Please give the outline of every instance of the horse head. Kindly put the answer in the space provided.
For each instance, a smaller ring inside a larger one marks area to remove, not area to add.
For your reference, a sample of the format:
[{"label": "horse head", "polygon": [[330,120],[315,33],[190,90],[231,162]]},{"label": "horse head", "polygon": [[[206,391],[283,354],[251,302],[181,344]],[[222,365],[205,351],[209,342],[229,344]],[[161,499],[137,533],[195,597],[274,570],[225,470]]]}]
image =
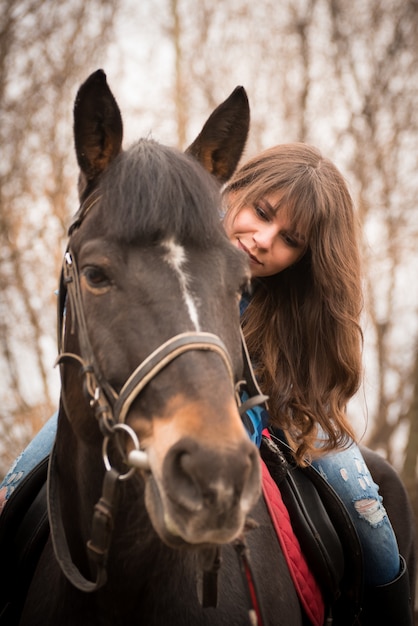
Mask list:
[{"label": "horse head", "polygon": [[227,241],[220,219],[220,185],[233,173],[244,147],[249,127],[249,108],[244,89],[238,88],[211,115],[199,135],[184,154],[148,139],[140,140],[127,150],[122,150],[122,118],[103,71],[97,71],[80,87],[74,106],[74,130],[76,153],[80,169],[80,208],[71,227],[68,247],[63,266],[59,320],[60,362],[62,380],[61,415],[81,449],[77,454],[91,464],[94,454],[101,469],[118,466],[121,476],[144,486],[146,509],[159,536],[170,546],[219,544],[230,542],[242,532],[246,517],[261,493],[258,452],[245,432],[237,405],[238,389],[243,370],[238,301],[249,276],[246,258]]}]

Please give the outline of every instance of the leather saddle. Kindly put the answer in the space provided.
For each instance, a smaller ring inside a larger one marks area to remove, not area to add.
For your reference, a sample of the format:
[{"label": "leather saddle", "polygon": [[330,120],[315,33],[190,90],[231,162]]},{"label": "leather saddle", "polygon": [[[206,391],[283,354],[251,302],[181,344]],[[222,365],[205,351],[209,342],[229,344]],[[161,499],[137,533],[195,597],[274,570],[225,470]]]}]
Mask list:
[{"label": "leather saddle", "polygon": [[23,479],[9,498],[0,517],[0,557],[3,573],[0,588],[0,626],[13,626],[18,624],[28,589],[41,554],[49,534],[49,525],[47,507],[47,473],[49,457],[47,456]]},{"label": "leather saddle", "polygon": [[301,467],[295,464],[290,448],[283,439],[275,436],[274,431],[269,431],[268,437],[263,436],[260,452],[263,460],[280,491],[282,499],[289,513],[293,531],[299,542],[307,562],[321,589],[327,610],[329,621],[342,626],[356,624],[361,608],[363,593],[363,560],[361,547],[357,532],[345,506],[335,491],[312,465]]}]

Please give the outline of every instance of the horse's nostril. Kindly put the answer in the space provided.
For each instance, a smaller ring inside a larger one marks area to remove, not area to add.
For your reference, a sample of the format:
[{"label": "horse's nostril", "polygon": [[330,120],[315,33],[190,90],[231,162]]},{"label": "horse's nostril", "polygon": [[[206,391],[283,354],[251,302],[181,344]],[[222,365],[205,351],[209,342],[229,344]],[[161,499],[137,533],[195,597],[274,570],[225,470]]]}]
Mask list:
[{"label": "horse's nostril", "polygon": [[192,458],[190,453],[186,452],[184,453],[180,453],[179,456],[179,465],[181,469],[185,472],[185,474],[191,475],[193,472],[193,463]]},{"label": "horse's nostril", "polygon": [[191,452],[179,451],[173,456],[171,465],[168,469],[166,481],[169,488],[168,493],[173,493],[176,503],[190,511],[197,511],[201,509],[203,504],[202,494],[198,484],[193,474],[193,462]]}]

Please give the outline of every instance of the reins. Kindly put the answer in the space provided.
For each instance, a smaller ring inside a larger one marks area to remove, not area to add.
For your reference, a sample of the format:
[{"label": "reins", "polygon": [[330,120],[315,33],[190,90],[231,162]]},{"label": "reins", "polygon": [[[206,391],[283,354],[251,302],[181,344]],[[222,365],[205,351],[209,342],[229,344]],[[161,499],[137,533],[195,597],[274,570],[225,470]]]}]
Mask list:
[{"label": "reins", "polygon": [[[96,573],[95,580],[89,580],[81,573],[72,560],[62,521],[62,514],[57,479],[55,446],[51,453],[48,476],[48,508],[52,541],[56,558],[66,578],[78,589],[85,592],[93,592],[104,586],[107,579],[106,566],[117,507],[118,486],[121,481],[129,479],[138,468],[147,471],[151,469],[146,451],[142,450],[136,433],[124,422],[133,402],[152,379],[177,357],[189,351],[210,351],[219,355],[225,366],[226,372],[235,393],[240,415],[253,406],[265,403],[267,399],[260,391],[254,376],[244,339],[241,332],[245,380],[235,381],[233,366],[227,349],[223,341],[216,334],[195,331],[181,333],[172,337],[157,348],[141,362],[128,378],[118,394],[102,373],[91,345],[83,304],[78,269],[69,243],[64,257],[60,283],[58,310],[58,341],[59,353],[56,363],[62,366],[69,361],[74,361],[81,366],[84,392],[99,424],[103,437],[102,455],[105,469],[101,498],[95,506],[90,540],[87,544],[89,561]],[[130,468],[125,472],[120,472],[113,467],[108,456],[108,443],[111,438],[118,437],[121,432],[132,439],[133,449],[124,461]],[[215,562],[209,573],[204,573],[204,588],[213,590],[205,595],[204,605],[217,606],[217,566]],[[82,223],[83,219],[100,198],[99,194],[93,194],[81,206],[69,231],[70,236]],[[63,332],[75,333],[76,328],[81,354],[63,351]],[[241,403],[239,393],[241,384],[245,384],[250,396],[246,403]],[[66,331],[64,327],[67,305],[71,311],[71,328]],[[66,405],[65,394],[62,386],[61,398],[65,409]]]}]

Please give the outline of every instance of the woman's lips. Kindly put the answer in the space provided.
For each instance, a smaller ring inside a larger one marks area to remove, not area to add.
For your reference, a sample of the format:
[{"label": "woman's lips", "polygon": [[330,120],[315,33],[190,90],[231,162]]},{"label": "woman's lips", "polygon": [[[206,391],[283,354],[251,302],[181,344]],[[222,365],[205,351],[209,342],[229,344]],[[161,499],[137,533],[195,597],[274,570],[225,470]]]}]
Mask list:
[{"label": "woman's lips", "polygon": [[242,242],[238,239],[238,247],[246,253],[249,257],[251,262],[252,262],[258,265],[262,265],[262,263],[253,255],[250,252]]}]

